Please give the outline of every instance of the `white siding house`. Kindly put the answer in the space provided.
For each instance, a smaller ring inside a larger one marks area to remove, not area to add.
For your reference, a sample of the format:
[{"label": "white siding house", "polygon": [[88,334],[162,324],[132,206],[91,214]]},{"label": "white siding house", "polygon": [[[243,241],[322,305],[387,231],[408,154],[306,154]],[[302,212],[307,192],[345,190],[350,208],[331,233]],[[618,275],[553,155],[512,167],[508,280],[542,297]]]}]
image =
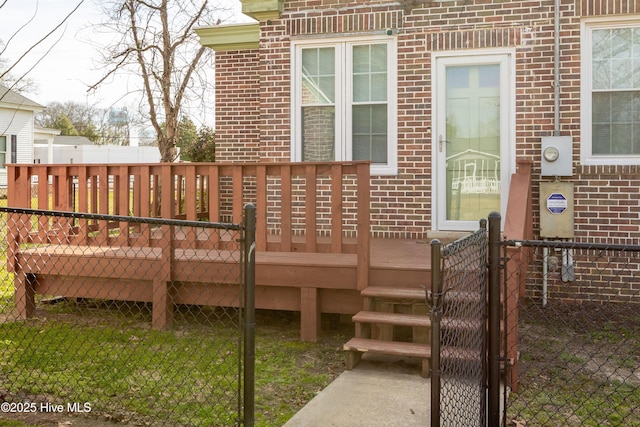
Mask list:
[{"label": "white siding house", "polygon": [[6,163],[33,163],[34,147],[34,114],[43,110],[43,106],[5,87],[0,85],[0,187],[7,187]]},{"label": "white siding house", "polygon": [[34,157],[35,163],[48,164],[72,164],[76,163],[85,164],[141,163],[159,163],[161,159],[159,149],[155,147],[100,145],[94,145],[85,137],[56,136],[51,143],[36,141],[34,148]]}]

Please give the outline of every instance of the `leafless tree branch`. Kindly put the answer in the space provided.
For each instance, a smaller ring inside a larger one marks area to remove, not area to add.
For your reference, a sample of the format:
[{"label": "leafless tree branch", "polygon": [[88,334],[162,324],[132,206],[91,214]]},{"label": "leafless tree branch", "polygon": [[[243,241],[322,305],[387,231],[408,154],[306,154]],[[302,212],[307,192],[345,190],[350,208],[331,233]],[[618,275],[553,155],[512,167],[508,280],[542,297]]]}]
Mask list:
[{"label": "leafless tree branch", "polygon": [[[134,71],[140,78],[149,119],[157,135],[162,161],[172,161],[176,154],[176,139],[178,131],[178,125],[184,105],[196,99],[189,94],[193,86],[208,86],[205,73],[197,73],[202,63],[212,52],[200,45],[193,29],[200,25],[208,25],[219,20],[214,18],[214,13],[220,10],[211,7],[209,0],[111,0],[106,7],[106,14],[111,19],[103,26],[120,35],[118,40],[110,45],[103,56],[103,60],[108,66],[108,71],[101,80],[91,87],[94,88],[116,73]],[[193,79],[198,79],[197,85]]]},{"label": "leafless tree branch", "polygon": [[[60,28],[65,25],[67,21],[77,10],[84,2],[86,0],[80,0],[72,10],[50,31],[42,37],[30,47],[6,70],[5,70],[3,75],[9,73],[34,49],[46,40]],[[40,60],[46,56],[45,54]],[[48,53],[51,49],[46,52]]]}]

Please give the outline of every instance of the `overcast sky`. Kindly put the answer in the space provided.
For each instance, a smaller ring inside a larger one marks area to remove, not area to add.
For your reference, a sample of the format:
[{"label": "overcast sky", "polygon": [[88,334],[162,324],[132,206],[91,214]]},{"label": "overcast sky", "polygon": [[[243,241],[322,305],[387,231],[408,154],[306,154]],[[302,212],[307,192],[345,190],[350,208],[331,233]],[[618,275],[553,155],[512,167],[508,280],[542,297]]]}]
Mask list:
[{"label": "overcast sky", "polygon": [[[99,57],[90,40],[97,36],[88,26],[102,21],[99,8],[94,5],[97,0],[85,0],[78,10],[71,16],[66,25],[33,51],[20,63],[20,67],[11,74],[18,75],[35,66],[28,76],[39,84],[39,92],[27,95],[30,99],[44,105],[54,101],[72,101],[97,105],[103,108],[126,106],[134,100],[121,99],[128,87],[138,82],[123,76],[93,92],[87,93],[87,86],[96,83],[102,76],[103,71],[99,69],[96,62]],[[51,30],[78,4],[79,0],[8,0],[6,4],[0,8],[0,40],[9,46],[2,56],[14,62],[30,47]],[[241,5],[239,0],[223,0],[232,4],[239,11]],[[17,32],[22,25],[26,25],[11,42],[11,37]],[[33,22],[28,22],[34,14]]]},{"label": "overcast sky", "polygon": [[[34,101],[44,104],[54,101],[69,101],[97,103],[104,107],[118,102],[120,88],[126,89],[126,81],[118,82],[118,87],[104,88],[93,94],[88,94],[86,90],[88,85],[95,83],[101,75],[94,62],[99,57],[90,43],[91,31],[85,28],[89,23],[100,21],[99,13],[92,0],[85,0],[78,10],[70,17],[66,24],[44,42],[38,46],[23,59],[16,70],[12,71],[12,75],[20,75],[35,66],[27,75],[39,85],[38,92],[27,94]],[[15,62],[18,58],[59,23],[77,6],[78,0],[9,0],[0,10],[0,40],[8,46],[3,55],[11,63]],[[26,26],[10,40],[22,25]]]}]

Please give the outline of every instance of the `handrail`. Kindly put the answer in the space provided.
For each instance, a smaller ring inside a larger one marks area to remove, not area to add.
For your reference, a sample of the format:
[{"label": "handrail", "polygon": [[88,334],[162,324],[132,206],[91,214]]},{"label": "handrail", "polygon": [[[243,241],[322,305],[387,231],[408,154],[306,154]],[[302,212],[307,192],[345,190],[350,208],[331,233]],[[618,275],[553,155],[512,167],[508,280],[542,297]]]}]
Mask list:
[{"label": "handrail", "polygon": [[[526,282],[527,264],[519,261],[526,256],[524,247],[515,248],[510,247],[505,273],[506,277],[505,314],[505,360],[511,361],[509,382],[512,390],[518,391],[518,340],[517,333],[519,300],[524,296]],[[533,239],[533,217],[531,179],[532,160],[522,159],[517,162],[517,173],[513,174],[511,180],[505,220],[504,235],[506,239],[515,240],[522,240]]]},{"label": "handrail", "polygon": [[531,179],[531,170],[533,161],[528,159],[522,159],[517,161],[517,172],[513,174],[511,179],[505,219],[504,234],[507,239],[518,240],[525,240],[533,238],[533,221],[532,202]]}]

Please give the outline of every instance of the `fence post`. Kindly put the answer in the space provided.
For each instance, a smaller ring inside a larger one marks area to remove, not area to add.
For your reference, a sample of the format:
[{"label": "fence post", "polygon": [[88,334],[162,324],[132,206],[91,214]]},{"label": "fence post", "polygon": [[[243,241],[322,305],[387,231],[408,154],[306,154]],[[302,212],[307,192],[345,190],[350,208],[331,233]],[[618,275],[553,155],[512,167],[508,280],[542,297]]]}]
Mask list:
[{"label": "fence post", "polygon": [[489,242],[488,255],[489,259],[488,296],[488,414],[487,426],[498,426],[500,422],[500,367],[499,365],[500,349],[500,255],[501,217],[499,213],[493,212],[489,214]]},{"label": "fence post", "polygon": [[245,206],[244,230],[245,234],[244,239],[245,249],[245,281],[244,292],[245,320],[244,324],[245,328],[244,335],[244,408],[243,415],[245,427],[253,427],[255,420],[255,253],[256,245],[255,241],[256,231],[256,207],[252,203]]},{"label": "fence post", "polygon": [[431,241],[431,340],[431,426],[439,427],[441,423],[440,410],[440,379],[441,375],[440,360],[440,322],[442,314],[441,291],[441,273],[440,269],[441,263],[441,242],[435,239]]}]

